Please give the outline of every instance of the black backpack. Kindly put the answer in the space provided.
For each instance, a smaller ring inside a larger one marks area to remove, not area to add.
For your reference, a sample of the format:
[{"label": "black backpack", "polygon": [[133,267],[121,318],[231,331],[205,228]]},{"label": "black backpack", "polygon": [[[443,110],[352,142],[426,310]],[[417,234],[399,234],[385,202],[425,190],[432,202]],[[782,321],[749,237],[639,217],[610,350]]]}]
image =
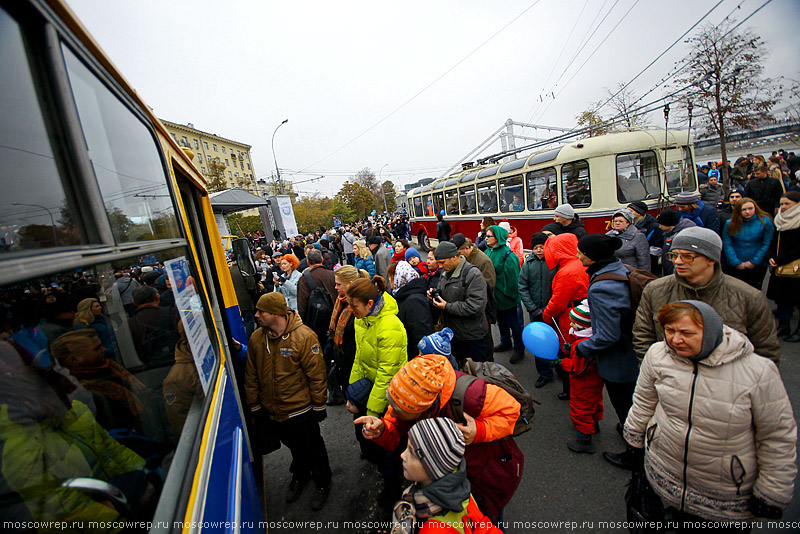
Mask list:
[{"label": "black backpack", "polygon": [[321,343],[323,343],[328,331],[333,310],[333,304],[329,293],[325,288],[316,284],[311,275],[311,270],[307,269],[303,274],[303,276],[310,289],[305,317],[302,318],[305,325],[309,326],[316,334]]},{"label": "black backpack", "polygon": [[615,280],[625,282],[628,286],[630,290],[631,304],[630,314],[626,322],[623,326],[625,330],[631,331],[645,286],[657,278],[657,276],[647,270],[635,268],[627,264],[623,264],[628,271],[628,277],[615,273],[604,273],[596,276],[591,282],[593,283],[602,280]]}]

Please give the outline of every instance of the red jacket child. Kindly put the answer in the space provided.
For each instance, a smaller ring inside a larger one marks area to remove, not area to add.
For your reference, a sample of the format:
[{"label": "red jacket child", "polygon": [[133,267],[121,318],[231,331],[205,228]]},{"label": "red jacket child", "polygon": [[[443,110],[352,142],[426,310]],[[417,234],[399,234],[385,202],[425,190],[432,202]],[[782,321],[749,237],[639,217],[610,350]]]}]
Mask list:
[{"label": "red jacket child", "polygon": [[570,357],[559,361],[560,366],[570,375],[570,416],[577,430],[577,440],[566,443],[568,448],[575,452],[595,453],[595,450],[591,443],[591,435],[597,432],[596,424],[603,418],[603,381],[598,372],[596,360],[592,358],[586,358],[580,355],[576,350],[577,345],[592,336],[590,311],[585,299],[580,305],[570,310],[569,315],[571,327],[566,335],[566,342],[569,346]]}]

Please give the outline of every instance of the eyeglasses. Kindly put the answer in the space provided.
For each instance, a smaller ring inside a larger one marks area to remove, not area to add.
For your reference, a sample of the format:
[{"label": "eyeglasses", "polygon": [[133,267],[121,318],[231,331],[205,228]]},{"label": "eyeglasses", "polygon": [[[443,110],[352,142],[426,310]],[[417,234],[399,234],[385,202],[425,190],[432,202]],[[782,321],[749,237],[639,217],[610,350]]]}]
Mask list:
[{"label": "eyeglasses", "polygon": [[487,238],[491,237],[495,237],[494,234],[488,234],[487,232],[486,236]]},{"label": "eyeglasses", "polygon": [[681,261],[688,264],[692,263],[696,258],[698,254],[691,253],[675,252],[668,252],[667,256],[669,260],[674,262],[676,259],[680,257]]}]

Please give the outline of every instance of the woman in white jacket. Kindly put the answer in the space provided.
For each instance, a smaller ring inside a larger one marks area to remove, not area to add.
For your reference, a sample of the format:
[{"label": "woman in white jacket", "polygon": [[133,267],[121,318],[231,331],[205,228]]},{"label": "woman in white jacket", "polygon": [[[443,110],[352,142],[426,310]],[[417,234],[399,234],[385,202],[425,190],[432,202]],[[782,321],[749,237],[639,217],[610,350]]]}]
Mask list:
[{"label": "woman in white jacket", "polygon": [[672,514],[672,519],[680,521],[748,521],[756,517],[779,518],[791,500],[796,469],[796,426],[791,406],[778,370],[773,362],[756,354],[746,336],[723,324],[719,315],[706,303],[688,300],[666,305],[659,310],[658,319],[665,333],[665,341],[653,344],[644,357],[636,387],[633,404],[624,427],[624,437],[631,446],[640,451],[644,448],[644,466],[648,481]]}]

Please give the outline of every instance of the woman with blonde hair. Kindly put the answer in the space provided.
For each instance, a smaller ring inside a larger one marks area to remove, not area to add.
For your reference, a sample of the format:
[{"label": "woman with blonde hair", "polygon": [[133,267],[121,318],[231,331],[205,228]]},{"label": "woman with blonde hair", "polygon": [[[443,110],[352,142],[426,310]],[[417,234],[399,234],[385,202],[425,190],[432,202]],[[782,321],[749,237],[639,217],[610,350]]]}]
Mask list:
[{"label": "woman with blonde hair", "polygon": [[373,257],[365,241],[363,240],[358,240],[353,243],[353,248],[355,256],[355,267],[360,270],[364,270],[369,273],[370,277],[374,277],[376,273],[375,265]]},{"label": "woman with blonde hair", "polygon": [[117,361],[117,348],[112,326],[108,320],[103,314],[103,309],[98,299],[94,298],[87,298],[80,301],[77,307],[77,312],[73,321],[73,326],[75,330],[90,328],[96,332],[104,348],[109,359]]},{"label": "woman with blonde hair", "polygon": [[328,405],[339,405],[344,403],[344,393],[349,383],[349,378],[356,352],[354,317],[347,301],[346,293],[352,283],[360,278],[369,279],[369,273],[365,271],[360,271],[350,264],[338,268],[334,271],[335,279],[335,286],[338,296],[334,303],[325,351],[326,360],[328,364]]}]

